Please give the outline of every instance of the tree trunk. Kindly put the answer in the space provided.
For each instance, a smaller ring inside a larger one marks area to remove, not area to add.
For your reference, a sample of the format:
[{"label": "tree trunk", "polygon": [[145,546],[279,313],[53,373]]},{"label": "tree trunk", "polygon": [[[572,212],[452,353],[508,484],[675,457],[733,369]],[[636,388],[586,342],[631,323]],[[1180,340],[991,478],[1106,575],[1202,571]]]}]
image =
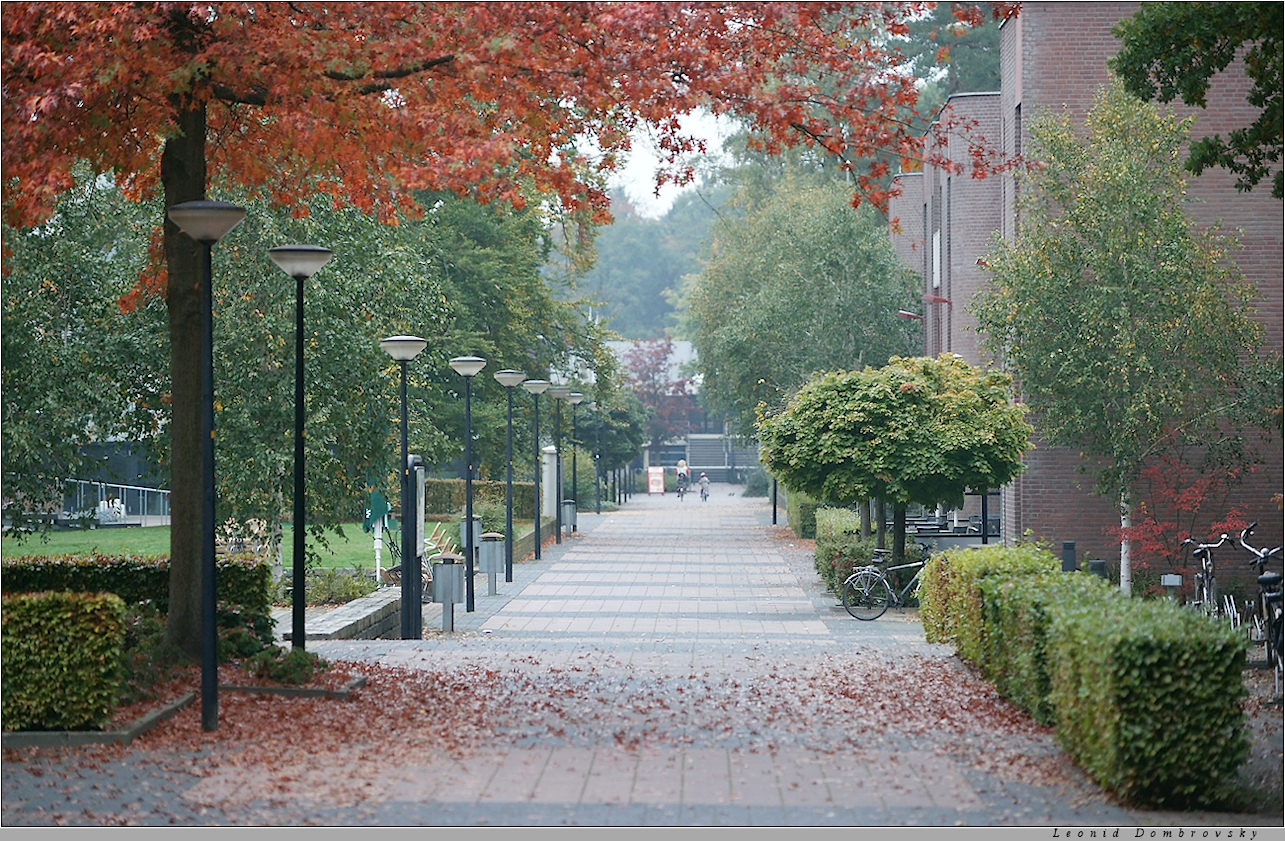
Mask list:
[{"label": "tree trunk", "polygon": [[876,547],[882,549],[886,548],[886,502],[882,499],[876,500]]},{"label": "tree trunk", "polygon": [[[1120,550],[1120,589],[1127,596],[1131,595],[1132,578],[1131,573],[1131,541],[1126,537],[1122,536]],[[1122,533],[1127,535],[1127,531],[1131,526],[1131,502],[1127,491],[1121,491],[1119,502],[1120,521]]]},{"label": "tree trunk", "polygon": [[906,505],[902,503],[895,503],[894,508],[893,533],[893,556],[895,564],[905,563],[906,524],[907,514]]},{"label": "tree trunk", "polygon": [[861,533],[863,538],[868,538],[872,536],[871,500],[867,499],[862,501],[860,508],[860,521]]},{"label": "tree trunk", "polygon": [[[164,228],[164,250],[168,275],[167,302],[171,348],[171,533],[168,619],[166,627],[166,642],[194,659],[200,659],[202,618],[201,581],[203,476],[201,445],[202,387],[202,352],[205,340],[201,317],[202,298],[199,286],[203,272],[203,247],[188,237],[166,218]],[[190,100],[176,104],[180,130],[165,142],[161,163],[165,207],[205,197],[206,168],[205,153],[206,124],[204,107]]]}]

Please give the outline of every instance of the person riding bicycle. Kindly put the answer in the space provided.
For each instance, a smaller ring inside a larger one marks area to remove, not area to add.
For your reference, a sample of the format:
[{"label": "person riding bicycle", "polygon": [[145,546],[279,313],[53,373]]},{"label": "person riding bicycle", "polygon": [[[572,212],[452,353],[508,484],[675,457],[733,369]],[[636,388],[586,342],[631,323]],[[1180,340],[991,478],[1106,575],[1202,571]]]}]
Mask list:
[{"label": "person riding bicycle", "polygon": [[705,472],[701,472],[698,480],[698,484],[700,488],[700,492],[702,500],[706,500],[708,497],[710,484],[710,480]]},{"label": "person riding bicycle", "polygon": [[677,491],[680,498],[686,490],[688,483],[688,474],[685,472],[678,472],[676,481],[677,483]]}]

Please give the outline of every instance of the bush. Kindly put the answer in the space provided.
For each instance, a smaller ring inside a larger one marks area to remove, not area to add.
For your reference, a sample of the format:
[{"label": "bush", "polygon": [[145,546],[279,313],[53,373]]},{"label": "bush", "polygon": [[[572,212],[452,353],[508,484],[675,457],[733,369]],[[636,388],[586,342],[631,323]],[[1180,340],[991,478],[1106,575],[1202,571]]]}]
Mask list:
[{"label": "bush", "polygon": [[980,546],[951,549],[930,557],[921,577],[920,594],[921,615],[927,639],[931,642],[952,643],[960,657],[980,666],[983,658],[985,628],[982,613],[983,602],[979,585],[981,579],[993,575],[1018,575],[1060,571],[1060,560],[1045,548],[1032,544]]},{"label": "bush", "polygon": [[749,469],[746,475],[745,486],[742,496],[747,497],[765,497],[769,495],[771,484],[771,477],[760,465]]},{"label": "bush", "polygon": [[1103,787],[1135,805],[1190,810],[1216,808],[1235,794],[1238,769],[1249,753],[1242,702],[1246,693],[1242,675],[1248,643],[1245,634],[1167,600],[1117,599],[1062,601],[1051,607],[1047,648],[1050,667],[1050,701],[1056,717],[1059,740],[1069,755]]},{"label": "bush", "polygon": [[860,532],[861,524],[859,513],[845,508],[818,508],[815,515],[816,527],[816,547],[814,563],[818,573],[831,593],[839,594],[841,585],[851,573],[853,567],[870,563],[874,557],[875,539],[862,537]]},{"label": "bush", "polygon": [[112,593],[47,592],[4,597],[0,623],[0,667],[5,675],[4,690],[0,697],[0,718],[6,731],[48,730],[101,730],[108,722],[117,702],[123,674],[125,627],[125,602]]},{"label": "bush", "polygon": [[815,511],[823,504],[800,491],[789,490],[787,498],[787,516],[788,524],[798,537],[806,539],[812,539],[816,537],[816,526]]},{"label": "bush", "polygon": [[1120,591],[1098,576],[1079,572],[1051,572],[1032,575],[990,576],[979,581],[983,605],[983,621],[986,627],[982,672],[996,687],[1002,695],[1025,709],[1041,724],[1054,724],[1055,718],[1050,698],[1050,670],[1046,648],[1049,634],[1050,614],[1062,605],[1088,603],[1110,598],[1124,598]]},{"label": "bush", "polygon": [[291,648],[287,653],[279,648],[274,647],[263,651],[247,659],[244,664],[247,672],[253,676],[281,683],[296,685],[310,682],[317,672],[326,670],[330,665],[317,654],[298,648]]}]

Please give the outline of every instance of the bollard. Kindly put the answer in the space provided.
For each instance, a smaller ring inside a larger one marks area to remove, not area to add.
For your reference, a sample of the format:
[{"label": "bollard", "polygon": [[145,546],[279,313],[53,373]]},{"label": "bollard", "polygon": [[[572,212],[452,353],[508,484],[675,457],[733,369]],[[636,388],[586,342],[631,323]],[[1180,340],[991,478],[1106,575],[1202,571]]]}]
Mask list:
[{"label": "bollard", "polygon": [[1062,572],[1072,572],[1078,569],[1076,558],[1076,543],[1072,541],[1068,541],[1062,543]]},{"label": "bollard", "polygon": [[439,553],[431,557],[438,562],[432,564],[433,576],[433,602],[442,604],[443,631],[454,631],[454,605],[464,601],[464,576],[465,566],[460,562],[464,557],[453,553]]},{"label": "bollard", "polygon": [[497,575],[504,573],[504,534],[489,532],[481,535],[481,544],[479,554],[479,568],[488,578],[488,595],[496,595],[496,587]]}]

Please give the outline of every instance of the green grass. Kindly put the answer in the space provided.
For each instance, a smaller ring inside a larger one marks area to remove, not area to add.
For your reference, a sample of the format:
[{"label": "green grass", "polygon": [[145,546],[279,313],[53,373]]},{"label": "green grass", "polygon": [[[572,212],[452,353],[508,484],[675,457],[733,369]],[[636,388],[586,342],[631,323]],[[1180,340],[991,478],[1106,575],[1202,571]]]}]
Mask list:
[{"label": "green grass", "polygon": [[[170,527],[166,526],[54,531],[21,539],[6,536],[0,542],[0,557],[76,555],[98,553],[110,555],[168,555],[170,551]],[[344,525],[342,537],[330,530],[326,534],[327,546],[321,546],[310,537],[307,542],[308,549],[316,549],[318,557],[315,565],[321,568],[360,568],[373,570],[375,565],[373,533],[364,532],[360,523]],[[287,525],[282,532],[286,563],[289,564],[293,549],[293,529]],[[395,564],[386,546],[381,553],[381,566],[387,567]],[[520,535],[530,530],[533,524],[515,520],[515,529]]]}]

